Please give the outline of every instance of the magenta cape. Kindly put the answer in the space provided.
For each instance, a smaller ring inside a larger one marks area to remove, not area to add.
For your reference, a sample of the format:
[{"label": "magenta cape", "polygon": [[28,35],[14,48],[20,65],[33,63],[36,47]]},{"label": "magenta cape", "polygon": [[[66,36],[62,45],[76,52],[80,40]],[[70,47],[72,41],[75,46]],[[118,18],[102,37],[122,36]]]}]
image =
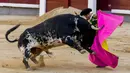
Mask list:
[{"label": "magenta cape", "polygon": [[123,16],[120,16],[112,14],[105,13],[101,11],[99,11],[97,12],[98,18],[98,27],[102,27],[104,24],[104,27],[100,30],[98,31],[94,39],[94,42],[92,46],[91,47],[92,50],[96,52],[96,53],[95,55],[91,54],[89,56],[89,60],[93,63],[99,66],[109,66],[113,68],[115,68],[118,64],[118,57],[115,55],[109,52],[108,47],[106,41],[106,40],[112,33],[117,27],[123,23],[123,18],[124,20]]}]

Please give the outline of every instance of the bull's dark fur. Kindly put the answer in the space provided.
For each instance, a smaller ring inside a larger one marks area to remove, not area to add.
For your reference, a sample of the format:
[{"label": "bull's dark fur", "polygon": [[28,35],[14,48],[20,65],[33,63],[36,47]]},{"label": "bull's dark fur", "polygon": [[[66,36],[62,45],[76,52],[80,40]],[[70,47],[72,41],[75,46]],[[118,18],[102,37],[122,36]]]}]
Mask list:
[{"label": "bull's dark fur", "polygon": [[[63,14],[51,18],[31,28],[26,29],[20,36],[18,40],[18,44],[18,49],[19,47],[21,51],[22,50],[24,55],[23,62],[25,64],[26,68],[30,68],[30,67],[27,60],[30,58],[34,63],[38,63],[37,62],[35,58],[37,56],[43,51],[44,51],[49,54],[50,52],[47,50],[54,46],[57,46],[57,44],[55,44],[55,41],[58,41],[58,45],[60,43],[69,45],[69,46],[74,48],[80,52],[83,53],[85,52],[84,49],[90,53],[94,52],[92,50],[87,47],[90,47],[92,45],[94,37],[96,33],[96,31],[91,28],[91,26],[88,21],[87,21],[83,18],[79,16],[77,16],[70,14]],[[13,40],[11,41],[8,39],[8,35],[17,28],[18,28],[19,25],[16,25],[16,26],[7,31],[6,36],[7,41],[12,42],[16,42],[17,40]],[[21,47],[24,48],[24,52],[21,48]],[[32,55],[33,53],[33,57]]]}]

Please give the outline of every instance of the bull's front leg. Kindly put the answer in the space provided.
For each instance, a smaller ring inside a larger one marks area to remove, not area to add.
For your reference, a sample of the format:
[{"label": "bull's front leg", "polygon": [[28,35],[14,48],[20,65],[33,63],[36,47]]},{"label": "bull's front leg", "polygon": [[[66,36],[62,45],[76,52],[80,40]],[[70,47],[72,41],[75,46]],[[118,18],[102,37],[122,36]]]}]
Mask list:
[{"label": "bull's front leg", "polygon": [[69,46],[74,48],[80,52],[82,54],[86,53],[86,50],[83,49],[83,47],[81,47],[81,45],[79,41],[75,38],[68,36],[63,40],[65,44],[69,45]]}]

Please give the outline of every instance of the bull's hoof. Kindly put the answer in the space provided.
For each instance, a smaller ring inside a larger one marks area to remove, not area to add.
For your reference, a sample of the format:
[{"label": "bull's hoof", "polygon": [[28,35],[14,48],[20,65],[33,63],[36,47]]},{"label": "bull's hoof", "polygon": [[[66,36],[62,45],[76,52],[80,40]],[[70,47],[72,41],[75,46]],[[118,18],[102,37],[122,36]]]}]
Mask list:
[{"label": "bull's hoof", "polygon": [[86,53],[86,50],[83,49],[79,52],[82,54]]},{"label": "bull's hoof", "polygon": [[38,68],[33,67],[32,68],[28,68],[25,70],[29,71],[33,71],[37,69]]},{"label": "bull's hoof", "polygon": [[25,69],[28,71],[32,71],[34,69],[30,68]]},{"label": "bull's hoof", "polygon": [[107,66],[96,66],[96,68],[105,68]]},{"label": "bull's hoof", "polygon": [[38,66],[41,67],[45,67],[45,63],[39,63]]}]

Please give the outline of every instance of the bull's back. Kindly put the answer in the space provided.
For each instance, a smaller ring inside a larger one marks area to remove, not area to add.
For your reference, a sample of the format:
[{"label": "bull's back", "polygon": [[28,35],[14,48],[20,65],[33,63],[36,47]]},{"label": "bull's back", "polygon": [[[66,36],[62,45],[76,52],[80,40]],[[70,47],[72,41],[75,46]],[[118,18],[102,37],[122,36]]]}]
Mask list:
[{"label": "bull's back", "polygon": [[62,14],[64,15],[59,15],[51,18],[43,22],[35,27],[38,31],[46,33],[51,32],[53,34],[55,34],[60,37],[63,36],[70,34],[72,34],[75,27],[74,18],[75,16],[71,14]]}]

